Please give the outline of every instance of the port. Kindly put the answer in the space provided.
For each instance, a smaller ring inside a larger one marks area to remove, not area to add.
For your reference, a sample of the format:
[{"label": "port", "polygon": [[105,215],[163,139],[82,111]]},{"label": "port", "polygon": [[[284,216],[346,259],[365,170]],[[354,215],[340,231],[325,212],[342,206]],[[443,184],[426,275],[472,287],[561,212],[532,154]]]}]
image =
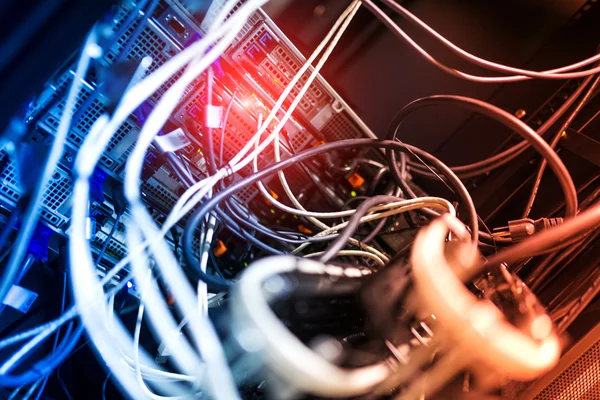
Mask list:
[{"label": "port", "polygon": [[174,17],[172,17],[168,20],[168,24],[171,29],[177,34],[181,36],[185,35],[187,30],[186,30],[185,26]]},{"label": "port", "polygon": [[259,39],[258,41],[260,45],[264,48],[267,53],[271,52],[276,46],[277,42],[274,38],[269,32],[265,32]]}]

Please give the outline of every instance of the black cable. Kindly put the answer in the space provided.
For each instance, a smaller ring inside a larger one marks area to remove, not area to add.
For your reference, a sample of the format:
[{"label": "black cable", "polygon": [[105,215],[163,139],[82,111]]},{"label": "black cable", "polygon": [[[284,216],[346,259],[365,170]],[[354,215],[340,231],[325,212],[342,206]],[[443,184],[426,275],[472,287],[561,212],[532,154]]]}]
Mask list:
[{"label": "black cable", "polygon": [[204,113],[205,116],[204,121],[204,131],[203,140],[206,152],[203,152],[204,157],[208,160],[207,167],[210,175],[215,175],[217,168],[215,157],[213,135],[213,128],[207,124],[210,118],[209,114],[213,101],[213,83],[214,79],[212,66],[208,66],[206,74],[207,96]]},{"label": "black cable", "polygon": [[[567,243],[572,243],[571,247],[567,249],[565,244],[565,250],[561,253],[556,251],[545,256],[531,271],[525,281],[526,284],[533,290],[535,289],[534,282],[543,280],[560,263],[563,269],[570,261],[565,263],[565,259],[571,255],[576,249],[588,244],[592,239],[589,238],[597,233],[593,233],[582,239],[581,243],[579,239],[567,241]],[[580,202],[580,210],[587,210],[600,196],[600,187],[598,187],[584,199]]]},{"label": "black cable", "polygon": [[[196,265],[198,262],[193,251],[193,241],[196,228],[205,216],[220,203],[244,188],[284,169],[323,153],[339,149],[362,148],[382,148],[411,153],[430,160],[433,156],[418,148],[395,141],[357,138],[328,143],[305,150],[279,162],[271,165],[262,170],[232,184],[208,199],[189,217],[185,227],[182,246],[185,260],[188,265]],[[226,290],[229,286],[230,282],[204,275],[199,278],[204,280],[212,291],[219,291]],[[447,172],[458,185],[463,185],[451,171]],[[472,200],[466,191],[468,198],[464,200],[472,204]]]},{"label": "black cable", "polygon": [[[240,237],[241,239],[246,240],[262,250],[272,254],[282,254],[278,250],[274,249],[258,240],[253,234],[240,229],[232,218],[230,217],[221,210],[217,208],[215,211],[215,218],[226,225],[230,231]],[[165,152],[166,161],[182,183],[187,187],[189,187],[195,184],[193,177],[186,173],[185,169],[180,159],[173,152]],[[193,268],[193,271],[197,272],[198,268]]]},{"label": "black cable", "polygon": [[[227,227],[231,232],[260,249],[270,254],[282,254],[282,252],[264,243],[255,237],[254,233],[248,232],[240,228],[233,219],[219,208],[215,207],[215,217]],[[183,166],[181,160],[172,153],[166,151],[166,160],[173,171],[175,171],[181,181],[185,186],[190,187],[195,183],[192,177],[186,174]],[[192,253],[192,259],[185,257],[186,265],[195,277],[204,281],[204,277],[209,276],[197,266],[199,262]],[[207,285],[209,290],[215,292],[222,291],[210,285]],[[194,230],[199,226],[201,221],[198,221]],[[190,260],[197,260],[191,263]],[[186,250],[184,246],[184,256]],[[193,245],[191,249],[193,254]],[[193,244],[193,236],[192,241]]]},{"label": "black cable", "polygon": [[388,218],[389,217],[383,217],[378,223],[375,227],[367,237],[361,240],[361,243],[367,244],[371,242],[381,231],[384,227],[387,222]]},{"label": "black cable", "polygon": [[337,254],[348,242],[348,241],[356,231],[360,224],[360,220],[368,211],[371,207],[385,203],[400,201],[403,199],[394,196],[378,195],[370,198],[361,203],[349,220],[347,225],[331,245],[327,249],[324,254],[320,256],[320,261],[324,263],[331,261]]},{"label": "black cable", "polygon": [[572,245],[574,239],[580,240],[580,236],[585,234],[591,230],[596,228],[600,223],[600,203],[596,203],[595,205],[582,212],[576,218],[565,219],[564,223],[551,229],[545,230],[530,237],[491,256],[485,261],[473,269],[473,276],[485,268],[488,269],[504,263],[510,264],[528,256],[543,254],[544,252],[553,251]]},{"label": "black cable", "polygon": [[222,121],[222,125],[220,133],[219,150],[219,158],[218,160],[221,168],[224,164],[225,166],[225,162],[223,159],[225,134],[229,117],[230,111],[234,103],[238,88],[236,87],[232,93],[230,100],[228,104]]},{"label": "black cable", "polygon": [[[341,206],[341,200],[336,194],[334,190],[324,183],[322,181],[318,176],[312,172],[308,165],[304,163],[299,163],[300,168],[307,176],[313,183],[314,186],[321,194],[327,201],[330,204],[334,206]],[[294,155],[297,151],[294,146],[287,132],[284,130],[282,133],[282,137],[285,139],[290,150],[290,154]]]},{"label": "black cable", "polygon": [[[525,139],[517,144],[497,154],[491,156],[482,161],[460,166],[451,167],[454,172],[462,179],[470,178],[488,173],[506,164],[520,155],[529,147],[529,143]],[[558,120],[561,117],[583,92],[586,86],[585,82],[593,78],[589,76],[569,97],[536,131],[539,136],[543,136]],[[437,179],[435,175],[430,173],[427,169],[415,162],[408,162],[412,172],[420,176],[432,179]]]},{"label": "black cable", "polygon": [[[567,128],[568,128],[584,106],[590,99],[593,96],[596,89],[600,83],[600,75],[597,75],[582,98],[576,105],[573,111],[572,111],[561,125],[556,134],[550,143],[550,146],[554,149],[558,144]],[[536,198],[541,182],[544,173],[547,165],[547,160],[543,157],[537,170],[535,178],[522,218],[528,218]],[[586,86],[592,77],[589,77],[581,86]]]},{"label": "black cable", "polygon": [[372,177],[371,181],[367,189],[367,193],[370,195],[374,194],[375,190],[382,179],[388,172],[389,174],[389,167],[387,166],[383,166],[385,167],[379,169],[376,174]]},{"label": "black cable", "polygon": [[250,228],[254,229],[262,234],[275,240],[297,245],[306,242],[308,238],[299,238],[295,239],[279,235],[275,232],[257,223],[251,221],[247,214],[245,218],[239,214],[239,209],[236,210],[237,205],[233,205],[231,201],[224,202],[225,206],[231,215],[242,224]]},{"label": "black cable", "polygon": [[0,249],[3,249],[8,239],[21,215],[21,207],[19,207],[20,202],[19,202],[9,217],[2,229],[0,233]]},{"label": "black cable", "polygon": [[583,252],[588,249],[588,246],[597,239],[600,234],[600,232],[597,231],[587,236],[584,240],[569,248],[562,251],[559,255],[552,259],[548,258],[537,266],[535,272],[530,275],[525,283],[534,291],[539,291],[543,289],[544,285],[570,265],[571,262]]},{"label": "black cable", "polygon": [[[522,136],[547,160],[557,177],[564,195],[566,207],[565,218],[575,217],[577,210],[577,193],[568,171],[560,159],[550,146],[532,129],[516,117],[497,107],[485,102],[467,97],[447,95],[439,95],[417,99],[401,109],[392,120],[388,134],[388,138],[396,140],[398,131],[403,120],[411,113],[423,108],[435,105],[457,105],[470,111],[487,116],[505,125]],[[472,201],[465,203],[465,199],[471,200],[462,182],[459,186],[454,185],[457,194],[466,207],[471,228],[478,228],[477,214]],[[403,180],[398,165],[396,151],[388,151],[387,155],[392,175],[400,186]],[[445,172],[450,169],[443,164],[439,166],[432,162],[436,169],[442,173],[449,181],[449,177]],[[478,230],[473,232],[473,237],[477,237]],[[486,234],[482,234],[488,240],[492,239]],[[499,242],[503,241],[495,239]]]}]

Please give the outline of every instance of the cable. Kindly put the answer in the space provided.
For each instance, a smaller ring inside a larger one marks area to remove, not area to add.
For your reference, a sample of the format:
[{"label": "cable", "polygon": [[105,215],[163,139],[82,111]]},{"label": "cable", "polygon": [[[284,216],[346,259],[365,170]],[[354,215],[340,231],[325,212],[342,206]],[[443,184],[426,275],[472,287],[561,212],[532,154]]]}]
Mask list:
[{"label": "cable", "polygon": [[[366,251],[360,250],[341,250],[337,252],[337,256],[341,257],[344,256],[349,256],[362,257],[369,258],[373,260],[381,267],[385,267],[385,262],[380,258],[374,254]],[[325,252],[323,251],[321,252],[312,253],[303,255],[304,258],[308,258],[321,257]]]},{"label": "cable", "polygon": [[28,346],[24,347],[6,362],[2,367],[3,372],[0,376],[0,386],[7,387],[16,387],[31,384],[39,379],[49,375],[59,365],[60,365],[76,345],[83,332],[83,326],[80,326],[71,333],[73,324],[69,324],[65,338],[53,354],[38,362],[36,362],[32,368],[15,376],[9,375],[5,372],[20,358],[22,354],[26,354],[30,348],[35,347],[40,341],[35,338],[31,341]]},{"label": "cable", "polygon": [[[506,164],[520,155],[530,146],[526,139],[503,151],[478,162],[465,165],[451,167],[454,172],[462,179],[466,179],[488,173]],[[578,87],[563,103],[535,132],[542,137],[559,119],[577,99],[583,92],[593,77],[588,77]],[[411,168],[411,172],[429,178],[437,179],[438,178],[421,165],[417,163],[409,161],[409,165]]]},{"label": "cable", "polygon": [[3,227],[0,233],[0,249],[4,249],[7,241],[21,215],[21,209],[20,205],[25,204],[27,201],[20,200],[17,204],[7,221]]},{"label": "cable", "polygon": [[543,253],[550,248],[554,249],[570,245],[569,239],[575,238],[597,227],[600,222],[600,203],[596,203],[595,205],[584,211],[575,217],[569,219],[565,219],[564,223],[553,228],[545,230],[519,243],[509,247],[491,256],[485,261],[479,264],[474,270],[473,275],[485,268],[490,268],[498,265],[504,263],[510,264],[526,257]]},{"label": "cable", "polygon": [[[547,160],[557,177],[564,195],[566,207],[565,212],[565,218],[575,217],[577,210],[577,194],[573,182],[567,169],[552,148],[532,129],[516,117],[497,107],[485,102],[467,97],[447,95],[439,95],[418,99],[403,107],[396,115],[390,124],[390,128],[388,132],[388,138],[397,140],[398,131],[403,120],[413,112],[428,106],[453,104],[470,111],[482,114],[502,123],[519,134],[530,143],[532,147],[536,150]],[[467,191],[458,178],[447,175],[450,170],[444,164],[436,165],[440,161],[432,157],[428,161],[450,181],[456,192],[467,209],[469,222],[473,235],[473,240],[477,240],[478,232],[477,214],[473,203]],[[396,152],[392,151],[387,153],[390,169],[396,181],[401,184],[402,179],[401,172],[398,167]],[[502,242],[502,238],[499,238],[495,241]],[[488,235],[482,234],[487,240]]]},{"label": "cable", "polygon": [[104,380],[102,385],[101,394],[102,400],[106,400],[106,391],[107,385],[112,374],[111,372],[108,372],[105,379]]},{"label": "cable", "polygon": [[407,18],[413,23],[424,29],[459,56],[477,65],[501,72],[519,74],[515,76],[495,76],[489,77],[473,75],[448,67],[438,61],[421,47],[408,35],[388,16],[370,0],[363,0],[364,5],[397,36],[412,47],[424,58],[438,68],[456,77],[476,82],[485,83],[517,82],[534,78],[545,79],[576,79],[600,73],[600,66],[577,72],[564,72],[575,70],[587,65],[600,61],[600,53],[594,56],[574,64],[555,69],[539,72],[509,67],[479,58],[463,50],[446,39],[401,6],[391,0],[382,0],[390,7]]},{"label": "cable", "polygon": [[95,264],[97,266],[99,265],[117,229],[120,222],[121,216],[121,214],[120,214],[116,216],[116,217],[113,225],[103,244],[101,249],[96,259]]},{"label": "cable", "polygon": [[[256,133],[230,162],[233,173],[238,172],[253,161],[254,157],[265,149],[275,138],[288,121],[292,114],[311,85],[318,75],[320,70],[335,47],[347,25],[358,10],[361,4],[358,0],[354,0],[345,10],[323,40],[290,81],[260,128]],[[304,80],[303,85],[283,116],[272,130],[267,139],[261,143],[255,151],[248,154],[255,141],[262,137],[263,133],[269,128],[277,112],[291,92],[295,89],[298,82],[327,44],[330,39],[331,43],[325,50],[317,65],[313,67],[312,71],[308,78]]]},{"label": "cable", "polygon": [[[437,208],[445,212],[449,212],[452,216],[456,217],[456,212],[451,203],[444,199],[433,197],[420,197],[420,198],[404,200],[370,208],[373,210],[388,210],[380,213],[374,213],[360,218],[360,223],[369,222],[378,219],[385,219],[386,217],[413,210],[428,208]],[[326,229],[316,235],[326,235],[341,230],[347,226],[349,222],[344,222]],[[294,250],[292,253],[296,254],[309,244],[305,243]],[[365,247],[362,242],[356,241],[361,248]]]},{"label": "cable", "polygon": [[[204,113],[205,115],[203,140],[206,152],[202,154],[208,159],[207,168],[210,175],[214,175],[216,173],[217,167],[215,159],[214,145],[213,130],[212,126],[209,126],[210,113],[212,112],[213,102],[213,90],[214,76],[212,66],[209,66],[206,71],[206,84],[207,88],[206,93],[206,100]],[[218,161],[222,163],[222,159]]]},{"label": "cable", "polygon": [[383,203],[388,203],[396,201],[401,201],[402,199],[392,196],[381,195],[372,197],[364,201],[357,209],[348,222],[346,227],[342,232],[328,248],[320,258],[321,263],[327,263],[348,243],[348,239],[352,236],[360,224],[360,220],[368,211],[371,207]]},{"label": "cable", "polygon": [[232,93],[224,115],[223,117],[221,130],[220,134],[219,145],[219,167],[222,168],[226,163],[223,158],[224,152],[224,148],[225,134],[228,122],[229,115],[232,107],[235,101],[236,93],[237,95],[238,88],[236,87]]},{"label": "cable", "polygon": [[82,85],[82,79],[85,75],[91,60],[97,56],[99,48],[96,43],[96,34],[93,29],[86,39],[82,53],[76,67],[75,76],[67,97],[64,109],[48,155],[45,161],[44,167],[37,183],[31,192],[31,196],[23,214],[22,221],[7,264],[0,279],[0,300],[4,299],[10,289],[24,259],[30,239],[33,233],[39,217],[37,210],[40,205],[45,188],[61,157],[68,132],[77,96]]},{"label": "cable", "polygon": [[[326,152],[334,150],[357,148],[378,148],[378,147],[406,152],[412,152],[421,156],[429,154],[415,147],[395,141],[386,140],[360,139],[357,138],[328,143],[302,151],[290,157],[236,182],[216,194],[195,210],[188,220],[182,242],[183,253],[186,263],[193,265],[195,258],[193,251],[193,245],[194,231],[188,227],[197,226],[207,213],[223,201],[247,186],[302,161]],[[223,285],[223,283],[216,280],[215,285]],[[225,290],[226,286],[220,286]]]},{"label": "cable", "polygon": [[[232,308],[239,323],[256,334],[257,342],[261,344],[258,349],[264,358],[268,354],[269,370],[298,390],[318,396],[346,398],[357,396],[366,393],[390,375],[389,365],[385,362],[354,369],[341,368],[317,354],[298,339],[278,318],[270,307],[261,288],[268,278],[282,274],[297,271],[312,274],[324,274],[326,269],[324,264],[308,259],[300,259],[290,256],[276,256],[255,261],[244,273],[232,296]],[[339,268],[338,273],[360,278],[366,273],[356,268]]]},{"label": "cable", "polygon": [[[592,97],[595,93],[596,89],[600,83],[600,74],[593,81],[584,95],[563,123],[550,143],[550,147],[554,149],[556,147],[568,128],[584,106]],[[530,193],[522,218],[528,218],[536,198],[547,163],[546,157],[541,160],[541,161],[536,173],[535,179]]]}]

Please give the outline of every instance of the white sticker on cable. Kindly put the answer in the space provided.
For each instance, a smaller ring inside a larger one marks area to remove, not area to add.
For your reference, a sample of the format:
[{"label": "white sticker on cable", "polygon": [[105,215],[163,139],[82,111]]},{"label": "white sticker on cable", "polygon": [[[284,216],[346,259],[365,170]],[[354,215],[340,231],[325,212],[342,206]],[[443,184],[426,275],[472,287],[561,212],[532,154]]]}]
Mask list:
[{"label": "white sticker on cable", "polygon": [[23,313],[27,313],[30,308],[39,295],[34,292],[17,285],[13,285],[4,299],[3,304],[4,304],[22,312]]},{"label": "white sticker on cable", "polygon": [[209,128],[220,128],[222,119],[222,107],[218,106],[210,105],[205,105],[205,126]]},{"label": "white sticker on cable", "polygon": [[172,152],[179,150],[185,147],[191,143],[187,136],[181,128],[179,128],[165,135],[159,136],[155,136],[155,140],[163,151]]}]

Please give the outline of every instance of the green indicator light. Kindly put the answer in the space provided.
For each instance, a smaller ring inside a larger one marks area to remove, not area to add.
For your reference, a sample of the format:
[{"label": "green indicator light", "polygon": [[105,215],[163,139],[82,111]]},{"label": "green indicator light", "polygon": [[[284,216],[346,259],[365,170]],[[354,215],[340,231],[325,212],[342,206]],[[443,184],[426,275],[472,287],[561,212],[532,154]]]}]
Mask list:
[{"label": "green indicator light", "polygon": [[350,191],[352,192],[350,193],[352,197],[356,197],[357,195],[356,191],[352,190],[354,191]]},{"label": "green indicator light", "polygon": [[273,214],[275,214],[275,210],[273,209],[272,209],[269,211]]}]

